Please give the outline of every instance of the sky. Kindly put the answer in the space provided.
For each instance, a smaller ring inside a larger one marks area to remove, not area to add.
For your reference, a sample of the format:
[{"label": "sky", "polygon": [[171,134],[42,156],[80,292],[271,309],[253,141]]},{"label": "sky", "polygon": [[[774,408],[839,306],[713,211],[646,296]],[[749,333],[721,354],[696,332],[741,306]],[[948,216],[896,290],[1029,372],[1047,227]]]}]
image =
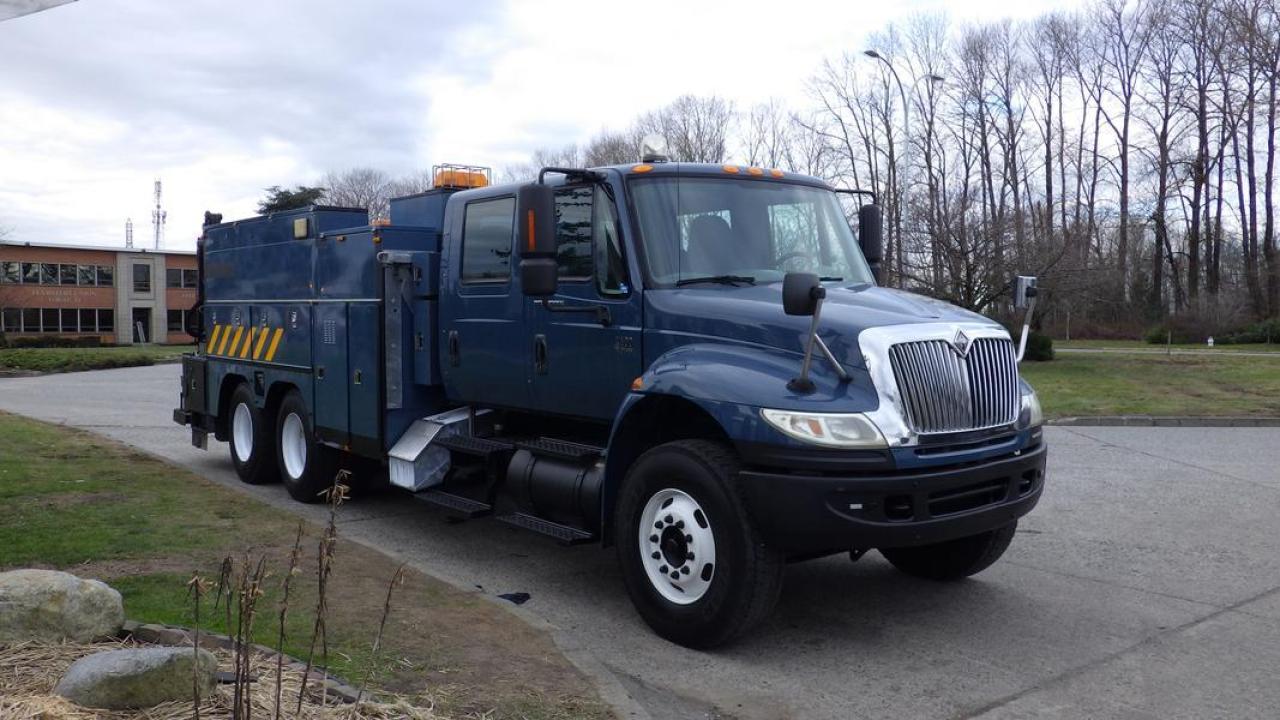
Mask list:
[{"label": "sky", "polygon": [[[230,218],[250,216],[268,185],[315,184],[326,171],[367,165],[401,176],[445,161],[501,167],[526,161],[533,149],[583,141],[603,129],[624,127],[637,115],[686,94],[717,94],[743,107],[775,98],[796,108],[805,106],[807,82],[825,59],[865,49],[869,34],[917,15],[945,13],[953,23],[1031,17],[1056,8],[1078,8],[1081,0],[868,1],[864,0],[647,0],[643,3],[557,0],[472,0],[451,3],[423,0],[80,0],[0,22],[0,222],[8,241],[123,246],[126,219],[133,218],[136,247],[152,246],[153,182],[164,181],[165,248],[193,249],[205,209]],[[1,20],[59,0],[0,0]]]}]

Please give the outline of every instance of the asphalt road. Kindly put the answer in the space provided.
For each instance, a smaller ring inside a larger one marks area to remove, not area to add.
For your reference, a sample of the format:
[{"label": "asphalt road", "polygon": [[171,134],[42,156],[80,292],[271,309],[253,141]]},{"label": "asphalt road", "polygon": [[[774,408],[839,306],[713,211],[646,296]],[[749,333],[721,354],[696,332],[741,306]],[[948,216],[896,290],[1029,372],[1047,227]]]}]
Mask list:
[{"label": "asphalt road", "polygon": [[[753,636],[725,650],[700,654],[653,637],[629,605],[612,554],[590,547],[565,548],[487,520],[450,525],[437,513],[393,492],[344,507],[341,531],[452,581],[492,594],[525,590],[533,598],[523,607],[544,618],[608,666],[654,718],[872,718],[977,717],[1276,718],[1280,710],[1280,428],[1047,428],[1052,449],[1046,494],[1001,562],[971,581],[941,586],[900,576],[874,552],[855,564],[839,556],[791,566],[777,613]],[[199,452],[169,416],[177,394],[177,365],[86,373],[0,380],[0,409],[81,427],[124,441],[264,500],[319,519],[320,510],[291,503],[282,488],[238,484],[223,444]]]}]

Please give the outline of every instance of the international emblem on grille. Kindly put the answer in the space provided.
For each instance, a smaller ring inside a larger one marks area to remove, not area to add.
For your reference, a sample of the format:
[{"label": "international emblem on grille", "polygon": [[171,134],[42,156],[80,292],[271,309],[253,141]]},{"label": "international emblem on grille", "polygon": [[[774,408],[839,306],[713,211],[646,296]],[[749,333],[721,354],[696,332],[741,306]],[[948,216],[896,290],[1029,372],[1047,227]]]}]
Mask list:
[{"label": "international emblem on grille", "polygon": [[960,358],[966,358],[971,346],[971,339],[965,334],[963,330],[958,330],[952,341],[952,347]]}]

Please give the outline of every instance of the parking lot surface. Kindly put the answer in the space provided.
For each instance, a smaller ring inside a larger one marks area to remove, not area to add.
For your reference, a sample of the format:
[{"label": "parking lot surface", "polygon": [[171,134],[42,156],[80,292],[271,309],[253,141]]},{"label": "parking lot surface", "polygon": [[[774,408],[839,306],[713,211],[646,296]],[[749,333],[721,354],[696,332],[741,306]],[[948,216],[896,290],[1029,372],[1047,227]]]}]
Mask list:
[{"label": "parking lot surface", "polygon": [[[1046,431],[1051,446],[1046,492],[1001,562],[969,581],[942,586],[901,576],[874,552],[853,564],[843,555],[791,566],[777,612],[754,635],[726,649],[707,654],[674,646],[652,635],[629,605],[612,553],[592,547],[565,548],[488,520],[454,524],[396,491],[356,501],[343,508],[341,531],[457,584],[490,594],[528,592],[525,608],[561,629],[563,638],[599,658],[654,718],[863,718],[970,717],[997,718],[1276,718],[1280,710],[1280,428],[1124,428],[1050,427]],[[90,430],[138,447],[222,483],[317,520],[324,511],[290,502],[280,486],[252,487],[237,482],[224,444],[211,442],[208,453],[191,447],[187,429],[171,423],[180,368],[169,365],[39,377],[0,379],[0,409]]]}]

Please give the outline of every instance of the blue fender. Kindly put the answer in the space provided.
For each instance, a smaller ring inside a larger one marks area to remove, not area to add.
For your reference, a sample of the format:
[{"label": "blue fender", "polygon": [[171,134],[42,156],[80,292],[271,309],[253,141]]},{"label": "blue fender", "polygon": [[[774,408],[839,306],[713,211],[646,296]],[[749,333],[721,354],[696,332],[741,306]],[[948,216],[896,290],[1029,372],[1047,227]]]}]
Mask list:
[{"label": "blue fender", "polygon": [[622,451],[627,445],[628,417],[647,401],[669,399],[693,405],[712,419],[731,442],[753,442],[802,446],[764,422],[759,413],[761,408],[804,410],[819,412],[864,412],[876,409],[880,401],[865,370],[846,368],[851,378],[842,382],[824,358],[815,357],[810,374],[816,390],[802,395],[789,390],[786,384],[800,372],[801,358],[797,353],[754,346],[738,346],[721,343],[693,343],[674,348],[657,358],[642,376],[635,389],[625,397],[614,420],[606,458],[601,496],[602,528],[610,528],[614,499],[636,453]]}]

